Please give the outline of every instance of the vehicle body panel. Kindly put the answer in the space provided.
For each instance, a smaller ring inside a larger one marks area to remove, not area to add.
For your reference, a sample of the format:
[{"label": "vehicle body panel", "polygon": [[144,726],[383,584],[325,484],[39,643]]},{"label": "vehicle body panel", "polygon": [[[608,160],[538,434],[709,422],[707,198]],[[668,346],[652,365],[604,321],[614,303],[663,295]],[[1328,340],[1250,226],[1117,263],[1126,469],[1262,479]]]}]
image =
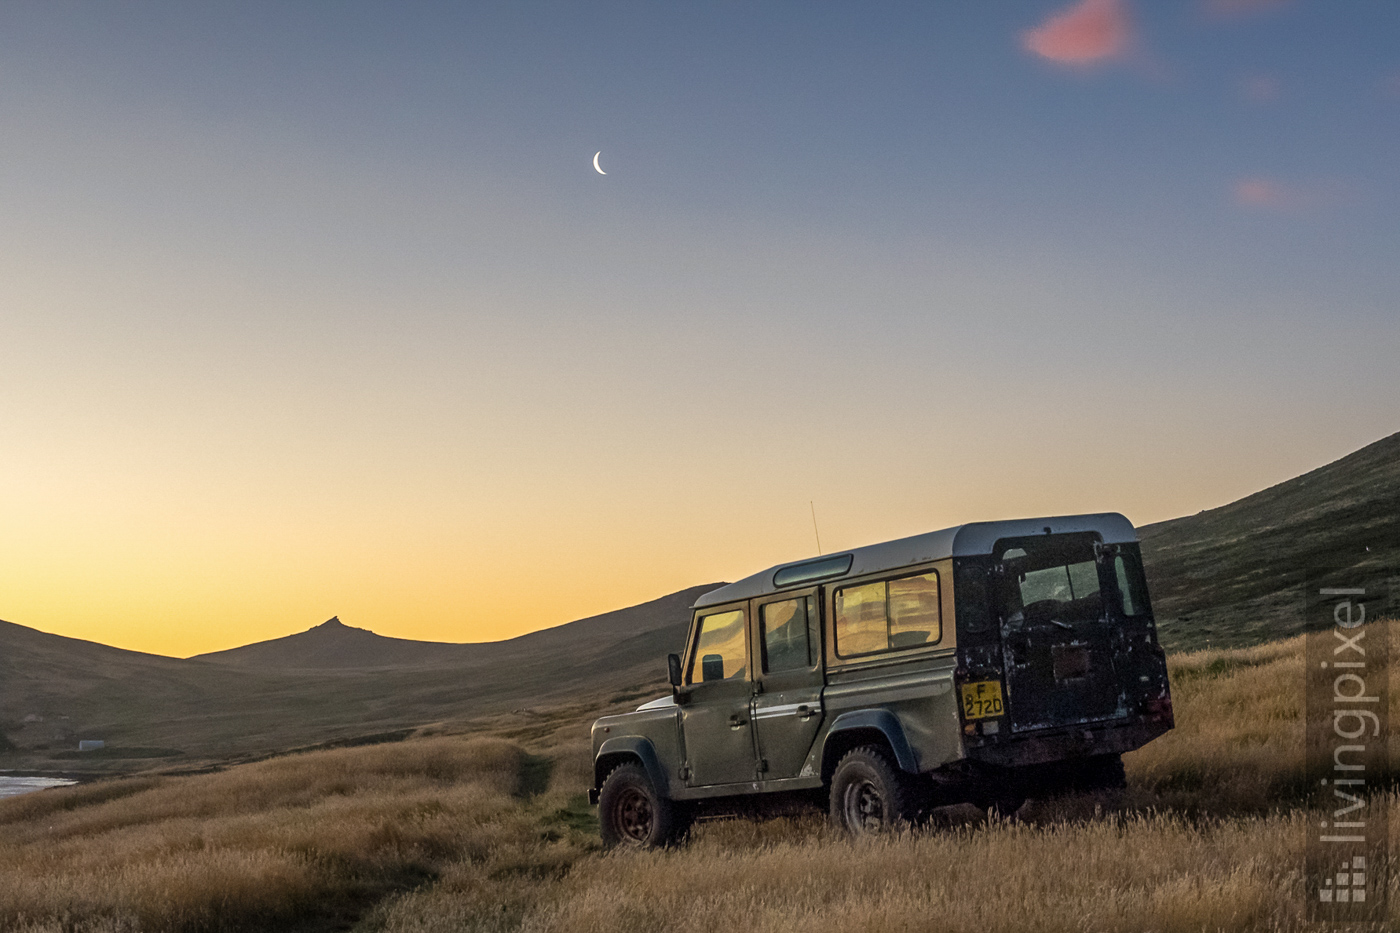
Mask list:
[{"label": "vehicle body panel", "polygon": [[[683,664],[687,679],[671,696],[646,704],[636,712],[606,717],[594,725],[595,759],[627,750],[616,738],[629,735],[653,750],[667,796],[686,800],[822,787],[842,753],[863,744],[883,745],[903,771],[939,778],[1133,750],[1173,726],[1164,655],[1156,641],[1134,529],[1122,515],[1106,513],[971,524],[772,568],[706,594],[696,601]],[[695,654],[702,616],[743,608],[748,626],[744,675],[713,682],[692,682],[703,666]],[[842,646],[837,624],[842,598],[849,613],[860,588],[884,584],[886,645],[861,654]],[[791,651],[791,642],[770,633],[766,607],[788,620],[790,604],[805,599],[812,610],[809,661],[773,663],[773,652]],[[897,632],[893,592],[912,579],[925,589],[927,606],[937,603],[939,632],[926,620],[917,632]],[[998,714],[968,715],[960,688],[980,683],[999,686],[1006,708]],[[1055,582],[1061,550],[1067,579],[1047,600],[1025,603],[1045,578]],[[595,767],[597,783],[607,769]]]},{"label": "vehicle body panel", "polygon": [[914,772],[919,770],[917,757],[906,736],[904,726],[894,712],[886,708],[864,708],[843,713],[835,718],[826,737],[852,731],[869,732],[878,731],[889,745],[897,764],[905,771]]},{"label": "vehicle body panel", "polygon": [[686,780],[690,785],[707,785],[748,781],[753,779],[757,761],[751,724],[751,686],[747,681],[695,685],[691,699],[681,709],[681,726],[686,748],[686,760],[690,765]]},{"label": "vehicle body panel", "polygon": [[[825,721],[823,694],[825,679],[822,661],[821,592],[819,587],[808,587],[753,601],[751,657],[756,658],[754,691],[751,710],[758,755],[757,779],[764,781],[798,778],[811,748]],[[792,627],[802,626],[805,644],[796,659],[770,657],[766,625],[772,610],[785,610],[798,604],[802,605],[802,619],[793,618]]]},{"label": "vehicle body panel", "polygon": [[[595,791],[613,768],[629,759],[640,761],[656,783],[656,789],[671,798],[683,791],[684,783],[674,764],[682,759],[683,751],[680,741],[679,710],[672,697],[663,697],[633,712],[601,718],[592,727]],[[655,761],[649,765],[645,748],[649,750]]]}]

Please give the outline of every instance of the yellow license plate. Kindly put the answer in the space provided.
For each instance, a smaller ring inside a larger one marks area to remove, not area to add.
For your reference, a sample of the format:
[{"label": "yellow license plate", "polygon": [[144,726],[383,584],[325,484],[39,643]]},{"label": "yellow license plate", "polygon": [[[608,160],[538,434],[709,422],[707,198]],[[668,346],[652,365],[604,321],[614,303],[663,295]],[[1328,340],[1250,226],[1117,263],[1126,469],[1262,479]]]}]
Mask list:
[{"label": "yellow license plate", "polygon": [[961,685],[964,719],[971,720],[1001,716],[1004,711],[1001,682],[997,681],[982,681]]}]

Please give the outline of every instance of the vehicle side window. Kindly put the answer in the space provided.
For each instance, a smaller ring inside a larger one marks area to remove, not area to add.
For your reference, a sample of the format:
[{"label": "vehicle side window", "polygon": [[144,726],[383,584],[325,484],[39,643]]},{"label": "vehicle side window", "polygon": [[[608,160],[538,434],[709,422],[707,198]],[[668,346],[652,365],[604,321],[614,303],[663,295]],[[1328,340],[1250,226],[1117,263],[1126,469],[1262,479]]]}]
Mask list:
[{"label": "vehicle side window", "polygon": [[806,597],[765,604],[760,611],[760,639],[763,655],[763,672],[770,673],[811,668],[815,665],[819,638],[816,631],[816,608],[813,601]]},{"label": "vehicle side window", "polygon": [[1114,566],[1119,590],[1122,600],[1123,612],[1125,616],[1138,616],[1146,613],[1142,572],[1135,558],[1127,562],[1122,554],[1115,556]]},{"label": "vehicle side window", "polygon": [[898,649],[936,643],[941,640],[941,609],[938,577],[935,572],[922,575],[891,580],[888,584],[889,620],[889,648]]},{"label": "vehicle side window", "polygon": [[883,581],[836,590],[835,598],[836,641],[838,653],[844,657],[888,650],[888,630],[885,611],[886,584]]},{"label": "vehicle side window", "polygon": [[688,684],[725,680],[742,679],[747,672],[745,638],[745,612],[740,609],[711,614],[701,617],[691,664],[686,680]]},{"label": "vehicle side window", "polygon": [[842,588],[835,592],[836,653],[843,658],[935,644],[941,640],[941,610],[938,575],[934,572]]}]

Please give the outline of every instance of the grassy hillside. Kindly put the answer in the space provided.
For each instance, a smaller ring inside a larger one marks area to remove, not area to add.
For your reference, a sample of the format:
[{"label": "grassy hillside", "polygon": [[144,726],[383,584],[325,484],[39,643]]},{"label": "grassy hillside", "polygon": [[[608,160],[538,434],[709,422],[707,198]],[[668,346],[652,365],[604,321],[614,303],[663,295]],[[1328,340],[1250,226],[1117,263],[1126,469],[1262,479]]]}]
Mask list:
[{"label": "grassy hillside", "polygon": [[540,710],[526,727],[504,717],[467,734],[415,739],[392,745],[291,755],[207,775],[120,779],[0,801],[0,928],[31,933],[354,929],[363,933],[432,933],[467,930],[591,933],[625,929],[702,933],[737,926],[758,931],[946,930],[986,933],[1085,931],[1306,929],[1295,869],[1311,815],[1299,808],[1301,639],[1247,649],[1198,652],[1171,659],[1179,729],[1126,758],[1131,789],[1121,794],[1033,801],[1014,823],[992,822],[969,806],[939,810],[931,827],[871,844],[853,844],[831,835],[818,815],[772,821],[701,823],[685,848],[660,853],[600,853],[592,811],[582,803],[589,776],[584,723],[611,707],[602,696],[587,704]]},{"label": "grassy hillside", "polygon": [[[227,664],[144,655],[0,623],[0,757],[0,768],[117,771],[157,765],[191,767],[214,761],[254,757],[297,746],[396,737],[435,723],[460,723],[511,709],[527,720],[530,707],[610,690],[615,692],[664,679],[664,655],[682,642],[688,607],[703,586],[635,607],[499,643],[440,646],[459,651],[420,666],[303,668],[309,657],[299,636],[279,640],[287,649],[280,667],[275,657],[241,656],[245,663]],[[79,739],[103,739],[110,747],[98,754],[75,752]]]},{"label": "grassy hillside", "polygon": [[1305,574],[1331,566],[1393,572],[1400,568],[1400,434],[1394,434],[1330,464],[1217,509],[1140,528],[1139,532],[1161,638],[1169,649],[1180,650],[1212,645],[1245,645],[1283,637],[1301,632],[1300,588]]}]

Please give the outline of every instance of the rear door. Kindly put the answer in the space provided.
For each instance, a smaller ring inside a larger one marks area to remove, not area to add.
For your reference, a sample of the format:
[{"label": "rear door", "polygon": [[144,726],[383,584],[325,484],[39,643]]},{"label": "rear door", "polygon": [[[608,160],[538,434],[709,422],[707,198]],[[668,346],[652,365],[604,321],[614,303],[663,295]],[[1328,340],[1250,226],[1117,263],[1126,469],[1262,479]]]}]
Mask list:
[{"label": "rear door", "polygon": [[823,682],[820,603],[818,588],[789,593],[756,602],[752,653],[757,661],[753,715],[759,758],[758,766],[763,779],[797,778],[823,720],[822,695]]},{"label": "rear door", "polygon": [[751,720],[752,683],[746,605],[738,605],[704,610],[697,620],[684,678],[687,700],[680,708],[688,771],[687,783],[697,786],[753,781],[757,764]]},{"label": "rear door", "polygon": [[1126,716],[1127,711],[1114,652],[1115,619],[1107,612],[1103,593],[1114,585],[1103,579],[1095,547],[1097,535],[1089,533],[1005,539],[996,544],[998,606],[1009,717],[1013,732],[1090,723]]}]

